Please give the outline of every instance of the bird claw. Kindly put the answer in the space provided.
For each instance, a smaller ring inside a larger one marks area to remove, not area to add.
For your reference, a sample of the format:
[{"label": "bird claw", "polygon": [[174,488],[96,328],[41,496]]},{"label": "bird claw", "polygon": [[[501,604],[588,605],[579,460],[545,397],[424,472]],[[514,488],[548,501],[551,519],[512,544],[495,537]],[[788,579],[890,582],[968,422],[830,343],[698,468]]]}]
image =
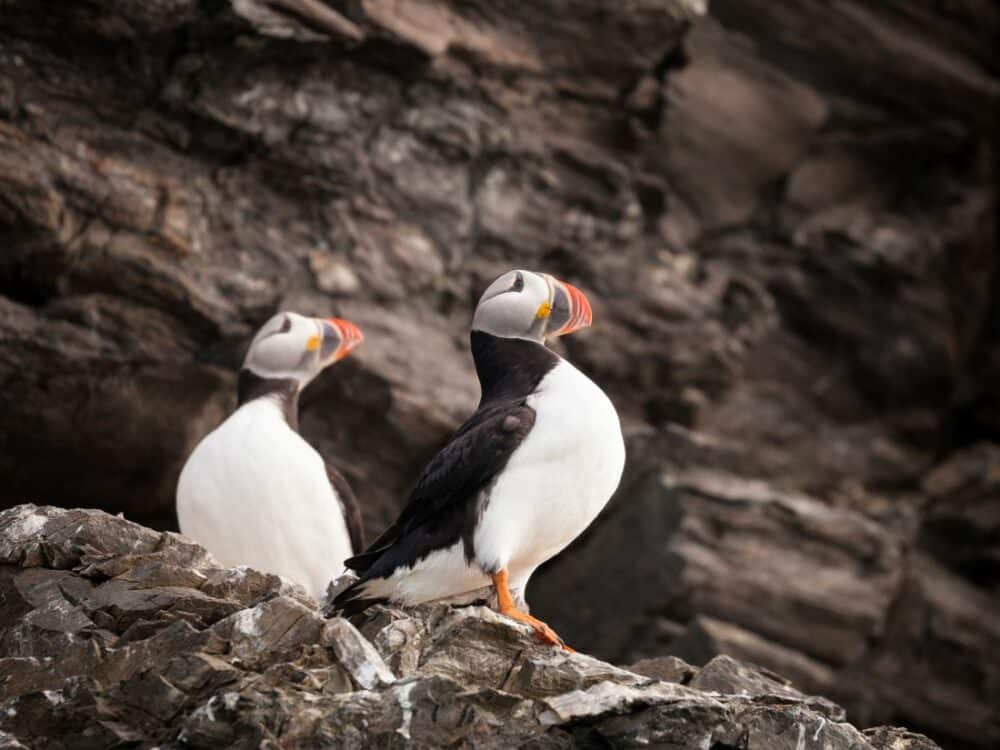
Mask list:
[{"label": "bird claw", "polygon": [[575,650],[568,646],[558,634],[553,629],[543,622],[537,621],[534,623],[530,623],[534,629],[539,640],[554,646],[558,646],[571,653],[575,653]]},{"label": "bird claw", "polygon": [[563,640],[552,628],[542,621],[518,610],[515,609],[501,612],[505,615],[528,625],[533,629],[538,640],[553,646],[558,646],[570,653],[576,653],[576,651],[567,645]]}]

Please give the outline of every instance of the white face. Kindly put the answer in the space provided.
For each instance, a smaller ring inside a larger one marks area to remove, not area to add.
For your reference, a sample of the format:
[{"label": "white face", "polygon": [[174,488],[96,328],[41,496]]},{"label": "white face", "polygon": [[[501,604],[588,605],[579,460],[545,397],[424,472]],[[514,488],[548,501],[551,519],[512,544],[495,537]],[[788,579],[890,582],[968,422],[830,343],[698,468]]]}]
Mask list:
[{"label": "white face", "polygon": [[310,318],[291,312],[281,312],[269,319],[258,332],[251,343],[242,366],[263,378],[290,379],[297,381],[302,388],[326,367],[344,356],[363,339],[357,328],[347,321],[336,319]]},{"label": "white face", "polygon": [[507,338],[520,338],[542,343],[547,336],[558,336],[591,325],[591,310],[585,296],[574,287],[547,274],[517,269],[503,274],[488,287],[481,297],[475,312],[472,329]]}]

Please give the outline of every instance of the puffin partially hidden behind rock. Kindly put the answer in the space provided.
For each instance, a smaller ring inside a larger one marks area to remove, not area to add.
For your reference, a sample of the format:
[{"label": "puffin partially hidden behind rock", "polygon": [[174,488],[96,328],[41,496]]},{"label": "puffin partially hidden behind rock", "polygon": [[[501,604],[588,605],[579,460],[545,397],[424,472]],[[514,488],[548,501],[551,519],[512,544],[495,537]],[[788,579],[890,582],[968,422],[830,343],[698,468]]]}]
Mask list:
[{"label": "puffin partially hidden behind rock", "polygon": [[363,547],[360,512],[349,484],[298,434],[298,395],[325,368],[344,357],[363,340],[360,330],[348,320],[309,318],[284,311],[271,318],[255,336],[246,355],[238,380],[238,408],[225,422],[200,442],[183,468],[177,486],[177,512],[181,532],[202,544],[222,563],[229,566],[245,565],[284,576],[301,584],[320,602],[330,580],[344,572],[344,560]]},{"label": "puffin partially hidden behind rock", "polygon": [[334,599],[330,611],[350,616],[380,601],[411,605],[446,598],[454,602],[493,585],[500,613],[531,625],[543,641],[566,646],[550,627],[516,607],[535,568],[561,551],[591,523],[617,489],[626,454],[617,412],[604,392],[574,366],[545,347],[545,338],[567,334],[590,325],[593,313],[585,296],[577,289],[546,274],[514,269],[495,280],[480,298],[472,323],[471,348],[481,388],[480,406],[424,470],[399,518],[363,553],[345,562],[361,576]]}]

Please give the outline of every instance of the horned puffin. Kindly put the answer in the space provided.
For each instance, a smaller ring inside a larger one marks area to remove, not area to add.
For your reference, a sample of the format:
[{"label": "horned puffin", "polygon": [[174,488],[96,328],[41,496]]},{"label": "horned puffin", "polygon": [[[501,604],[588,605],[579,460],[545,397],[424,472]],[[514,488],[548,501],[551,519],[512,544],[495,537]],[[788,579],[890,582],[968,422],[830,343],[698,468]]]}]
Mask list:
[{"label": "horned puffin", "polygon": [[545,273],[514,269],[497,278],[484,292],[474,313],[470,337],[472,354],[481,389],[480,405],[424,470],[399,517],[365,552],[345,561],[360,577],[333,599],[330,612],[350,616],[379,601],[410,605],[446,598],[457,602],[492,584],[500,613],[531,625],[543,642],[566,646],[549,626],[518,608],[528,580],[539,565],[559,553],[595,519],[619,484],[625,460],[625,449],[618,414],[606,394],[576,367],[544,346],[545,339],[566,334],[591,325],[592,313],[588,300],[580,290]]},{"label": "horned puffin", "polygon": [[357,326],[343,319],[310,318],[291,312],[281,312],[266,322],[251,342],[238,377],[238,406],[234,413],[197,445],[181,471],[176,492],[176,508],[181,532],[197,541],[226,566],[245,565],[299,582],[320,602],[329,581],[344,571],[344,560],[363,548],[360,510],[348,482],[298,433],[298,397],[301,390],[328,366],[346,356],[363,338]]}]

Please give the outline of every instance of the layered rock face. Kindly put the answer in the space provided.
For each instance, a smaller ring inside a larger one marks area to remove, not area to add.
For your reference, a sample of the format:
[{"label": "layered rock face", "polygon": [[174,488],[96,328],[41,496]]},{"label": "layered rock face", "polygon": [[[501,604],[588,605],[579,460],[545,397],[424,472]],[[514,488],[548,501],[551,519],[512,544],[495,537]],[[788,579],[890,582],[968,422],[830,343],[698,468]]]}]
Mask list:
[{"label": "layered rock face", "polygon": [[1000,513],[998,509],[1000,330],[995,250],[1000,10],[991,0],[767,1],[516,2],[275,0],[94,0],[84,4],[2,0],[0,14],[0,500],[100,507],[160,528],[173,528],[173,485],[187,452],[232,408],[236,369],[252,330],[278,308],[349,317],[365,331],[367,343],[305,392],[301,425],[307,438],[340,465],[359,493],[370,538],[396,513],[410,483],[478,398],[465,334],[476,297],[493,275],[515,266],[548,270],[584,288],[594,304],[595,327],[555,344],[612,395],[629,436],[629,462],[620,492],[589,534],[536,577],[527,598],[573,645],[619,664],[672,651],[700,665],[722,651],[778,670],[804,689],[837,698],[858,725],[893,721],[918,726],[950,746],[986,748],[1000,744]]},{"label": "layered rock face", "polygon": [[939,747],[924,736],[885,726],[862,733],[843,720],[843,709],[825,699],[803,694],[773,674],[721,655],[700,669],[673,657],[645,660],[627,669],[536,643],[527,629],[482,607],[455,609],[439,605],[406,612],[377,607],[356,627],[344,619],[325,620],[301,587],[247,568],[221,569],[203,549],[173,534],[154,531],[98,511],[58,509],[25,505],[0,513],[6,533],[0,547],[0,747],[235,747],[416,747],[543,748],[606,747],[823,748],[827,750],[932,750]]}]

